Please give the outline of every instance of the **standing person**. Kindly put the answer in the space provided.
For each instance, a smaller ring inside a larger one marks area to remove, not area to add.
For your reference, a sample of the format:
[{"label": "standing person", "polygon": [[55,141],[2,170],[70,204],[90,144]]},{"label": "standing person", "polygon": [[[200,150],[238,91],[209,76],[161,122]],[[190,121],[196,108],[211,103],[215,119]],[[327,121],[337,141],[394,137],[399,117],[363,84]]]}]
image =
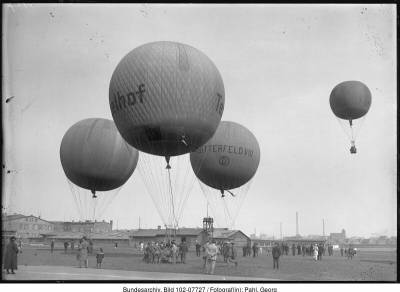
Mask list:
[{"label": "standing person", "polygon": [[172,263],[175,264],[176,264],[176,262],[178,254],[179,249],[178,248],[174,240],[173,239],[171,248],[172,256]]},{"label": "standing person", "polygon": [[229,253],[230,243],[228,242],[224,242],[221,249],[221,252],[223,256],[224,262],[227,262],[228,261]]},{"label": "standing person", "polygon": [[343,257],[344,251],[342,244],[340,247],[340,252],[342,257]]},{"label": "standing person", "polygon": [[5,252],[4,263],[4,267],[6,270],[7,274],[10,274],[10,268],[11,270],[11,274],[15,274],[14,270],[18,269],[17,268],[17,255],[19,251],[16,242],[16,236],[11,236],[9,242],[6,247]]},{"label": "standing person", "polygon": [[64,243],[64,249],[65,255],[67,253],[67,249],[69,244],[68,243],[66,240]]},{"label": "standing person", "polygon": [[320,244],[318,247],[318,259],[321,260],[322,260],[322,256],[324,255],[325,251],[324,244]]},{"label": "standing person", "polygon": [[200,257],[200,251],[201,245],[198,241],[197,239],[195,244],[196,252],[196,256],[199,257]]},{"label": "standing person", "polygon": [[256,251],[257,247],[256,249],[256,243],[253,243],[252,248],[253,253],[253,257],[256,257]]},{"label": "standing person", "polygon": [[266,247],[266,252],[267,256],[269,256],[271,251],[271,247],[272,246],[268,245]]},{"label": "standing person", "polygon": [[300,244],[297,245],[298,255],[302,254],[301,253],[301,248]]},{"label": "standing person", "polygon": [[104,254],[105,255],[102,248],[100,248],[98,253],[96,255],[96,259],[97,263],[96,264],[96,268],[101,268],[101,265],[104,258]]},{"label": "standing person", "polygon": [[238,266],[238,262],[236,258],[237,258],[237,254],[236,250],[234,246],[234,242],[229,243],[231,244],[227,244],[227,262],[229,266],[229,263],[234,263],[236,268]]},{"label": "standing person", "polygon": [[92,254],[93,252],[93,244],[94,246],[92,239],[89,239],[89,254]]},{"label": "standing person", "polygon": [[218,250],[218,249],[215,243],[215,240],[212,240],[211,243],[207,244],[206,247],[206,273],[209,274],[214,274],[215,266],[217,258]]},{"label": "standing person", "polygon": [[118,246],[118,242],[114,242],[114,248],[116,249]]},{"label": "standing person", "polygon": [[302,253],[303,257],[305,256],[306,252],[306,248],[304,244],[303,244],[301,248],[302,249]]},{"label": "standing person", "polygon": [[251,256],[251,243],[249,242],[246,249],[246,256]]},{"label": "standing person", "polygon": [[276,266],[276,269],[279,269],[279,258],[281,255],[281,249],[279,247],[278,243],[275,243],[275,245],[272,249],[273,263],[273,268],[274,270]]},{"label": "standing person", "polygon": [[55,246],[54,238],[52,241],[51,239],[51,244],[50,245],[51,249],[51,253],[53,253],[54,249],[54,244]]},{"label": "standing person", "polygon": [[147,263],[150,263],[151,259],[151,247],[150,242],[147,242],[147,243],[144,249],[144,256],[143,260]]},{"label": "standing person", "polygon": [[181,259],[181,263],[186,264],[186,255],[188,251],[188,244],[187,246],[186,239],[184,238],[182,238],[179,248],[180,250]]},{"label": "standing person", "polygon": [[156,242],[154,250],[154,257],[156,258],[157,264],[160,262],[161,252],[161,247],[159,242]]},{"label": "standing person", "polygon": [[318,251],[318,247],[316,243],[313,247],[313,257],[316,262],[318,259],[318,253],[319,255]]},{"label": "standing person", "polygon": [[86,240],[86,239],[85,235],[82,239],[82,243],[80,245],[80,250],[79,252],[80,256],[79,267],[82,268],[82,263],[84,263],[85,268],[88,268],[88,244]]},{"label": "standing person", "polygon": [[81,267],[81,265],[80,258],[81,254],[80,250],[81,252],[82,239],[79,239],[77,247],[76,259],[77,259],[79,267]]},{"label": "standing person", "polygon": [[296,247],[295,249],[295,245],[293,242],[292,247],[292,254],[294,257],[296,252],[295,251]]},{"label": "standing person", "polygon": [[75,244],[73,239],[71,242],[71,250],[74,250]]},{"label": "standing person", "polygon": [[20,253],[22,253],[22,242],[21,238],[19,238],[18,243],[19,254]]}]

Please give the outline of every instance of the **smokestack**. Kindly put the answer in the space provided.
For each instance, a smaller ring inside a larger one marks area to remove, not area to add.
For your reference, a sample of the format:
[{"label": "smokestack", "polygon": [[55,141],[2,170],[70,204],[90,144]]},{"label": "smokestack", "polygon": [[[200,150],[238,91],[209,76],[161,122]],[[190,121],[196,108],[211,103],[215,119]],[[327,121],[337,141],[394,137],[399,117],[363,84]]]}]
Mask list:
[{"label": "smokestack", "polygon": [[299,232],[298,217],[298,212],[296,212],[296,236],[299,236]]}]

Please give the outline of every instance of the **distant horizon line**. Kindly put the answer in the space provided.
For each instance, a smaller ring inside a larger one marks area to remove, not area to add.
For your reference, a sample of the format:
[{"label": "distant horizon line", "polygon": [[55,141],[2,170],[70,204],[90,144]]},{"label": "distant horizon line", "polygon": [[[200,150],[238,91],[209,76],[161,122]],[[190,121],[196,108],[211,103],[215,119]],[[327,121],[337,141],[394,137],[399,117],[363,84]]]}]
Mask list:
[{"label": "distant horizon line", "polygon": [[[342,228],[340,232],[330,232],[329,235],[309,234],[303,235],[297,234],[281,236],[284,238],[287,237],[328,237],[332,234],[340,234],[344,230],[346,234],[346,238],[370,238],[383,236],[392,237],[397,237],[397,234],[386,233],[378,232],[371,232],[371,234],[363,236],[357,235],[348,236],[345,228]],[[83,220],[79,219],[75,221],[75,219],[71,219],[70,221],[60,220],[55,220],[43,219],[40,215],[36,215],[32,214],[28,215],[21,213],[14,212],[10,213],[4,212],[2,209],[2,219],[4,215],[5,216],[19,215],[26,216],[32,216],[50,222],[69,222],[73,223],[98,222],[102,222],[113,223],[113,225],[118,222],[113,219],[108,220],[104,219],[96,220],[98,219],[90,220],[89,219]],[[162,230],[166,227],[163,223],[152,228],[144,227],[119,228],[111,230],[129,230],[152,229],[157,229],[160,225]],[[263,235],[263,237],[272,238],[280,238],[280,236],[271,235],[267,233],[259,232],[257,237],[257,232],[254,233],[248,232],[249,236],[256,235],[257,238]],[[191,226],[179,226],[178,229],[189,228],[198,228],[202,229],[202,226],[189,227]],[[238,230],[244,232],[240,229],[232,229],[229,227],[213,227],[217,229]]]}]

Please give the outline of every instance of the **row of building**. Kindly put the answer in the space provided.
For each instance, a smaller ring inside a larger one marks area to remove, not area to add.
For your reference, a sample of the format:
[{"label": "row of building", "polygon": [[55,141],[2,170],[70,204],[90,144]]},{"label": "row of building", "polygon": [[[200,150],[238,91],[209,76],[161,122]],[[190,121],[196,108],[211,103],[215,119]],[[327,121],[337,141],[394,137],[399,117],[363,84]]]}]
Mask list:
[{"label": "row of building", "polygon": [[[24,241],[28,241],[32,243],[49,243],[50,241],[61,242],[76,242],[85,235],[95,242],[106,244],[113,244],[117,243],[121,246],[131,246],[138,247],[141,242],[158,241],[163,241],[167,237],[173,237],[179,241],[184,237],[189,245],[194,248],[196,241],[203,243],[208,239],[208,233],[202,228],[182,228],[173,231],[163,229],[159,226],[155,229],[121,230],[113,230],[113,221],[80,221],[74,222],[48,221],[32,215],[27,216],[19,214],[4,215],[2,219],[3,237],[9,237],[13,235]],[[229,230],[225,228],[213,229],[213,238],[217,240],[234,242],[237,247],[244,246],[251,244],[251,239],[240,230]]]},{"label": "row of building", "polygon": [[[57,221],[49,221],[33,215],[25,215],[17,214],[9,215],[3,214],[2,219],[3,238],[14,235],[23,241],[47,243],[52,240],[59,242],[70,242],[79,240],[84,235],[97,242],[113,244],[117,243],[121,245],[130,246],[138,246],[141,242],[160,241],[172,236],[171,232],[159,227],[155,229],[121,230],[113,230],[113,221],[73,221],[69,222]],[[339,233],[331,233],[330,236],[313,236],[303,237],[299,236],[285,237],[282,240],[289,244],[308,244],[313,243],[328,242],[332,244],[397,244],[397,238],[383,238],[372,239],[367,241],[363,239],[356,241],[352,238],[346,238],[346,233],[344,229]],[[269,246],[278,239],[270,238],[263,238],[252,236],[248,236],[243,232],[239,230],[229,230],[225,228],[216,228],[213,232],[213,238],[220,241],[227,241],[234,242],[237,247],[240,247],[257,243],[260,247]],[[194,246],[196,240],[197,242],[204,243],[208,236],[207,232],[202,228],[181,228],[173,232],[175,237],[178,241],[184,237],[190,246]]]}]

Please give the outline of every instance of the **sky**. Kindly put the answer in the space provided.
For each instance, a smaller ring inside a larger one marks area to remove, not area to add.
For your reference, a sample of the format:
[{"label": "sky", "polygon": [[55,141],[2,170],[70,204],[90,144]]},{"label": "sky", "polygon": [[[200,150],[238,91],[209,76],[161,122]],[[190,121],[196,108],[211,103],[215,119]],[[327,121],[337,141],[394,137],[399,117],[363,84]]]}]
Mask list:
[{"label": "sky", "polygon": [[[396,89],[396,11],[394,5],[278,4],[237,5],[195,4],[3,4],[3,116],[4,158],[2,200],[7,212],[38,215],[47,220],[79,220],[76,206],[59,159],[59,149],[62,137],[69,127],[80,120],[93,117],[112,119],[109,105],[108,88],[112,73],[120,60],[131,50],[145,43],[164,40],[188,44],[205,53],[215,64],[222,76],[225,90],[225,107],[222,120],[238,122],[248,128],[257,138],[261,153],[260,163],[235,222],[234,228],[250,233],[280,236],[280,224],[284,236],[296,235],[296,211],[299,215],[299,234],[322,235],[324,219],[326,234],[346,230],[347,236],[395,235],[397,229],[396,166]],[[113,220],[115,228],[138,228],[153,228],[163,224],[138,168],[119,192],[104,214],[104,220]],[[372,105],[362,124],[356,142],[358,154],[349,155],[350,142],[329,106],[329,93],[339,83],[348,80],[359,80],[368,86],[372,95]],[[199,183],[192,177],[192,185],[180,225],[188,227],[202,226],[202,219],[207,213],[207,204]]]}]

